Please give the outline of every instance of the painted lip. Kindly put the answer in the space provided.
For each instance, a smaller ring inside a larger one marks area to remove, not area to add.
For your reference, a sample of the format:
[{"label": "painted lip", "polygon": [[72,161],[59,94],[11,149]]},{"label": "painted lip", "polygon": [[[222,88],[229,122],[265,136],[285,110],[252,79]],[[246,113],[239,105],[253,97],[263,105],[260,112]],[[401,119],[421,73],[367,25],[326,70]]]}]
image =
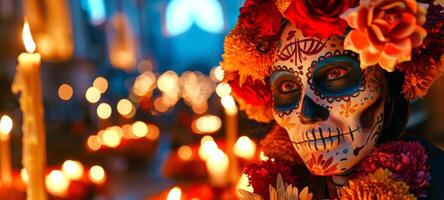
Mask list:
[{"label": "painted lip", "polygon": [[350,136],[351,139],[354,140],[354,135],[356,132],[360,132],[361,128],[359,126],[353,130],[350,126],[346,129],[338,128],[322,128],[322,127],[310,129],[302,133],[302,137],[298,140],[295,136],[292,141],[293,145],[298,149],[303,148],[316,151],[332,149],[341,143],[345,138],[345,136]]}]

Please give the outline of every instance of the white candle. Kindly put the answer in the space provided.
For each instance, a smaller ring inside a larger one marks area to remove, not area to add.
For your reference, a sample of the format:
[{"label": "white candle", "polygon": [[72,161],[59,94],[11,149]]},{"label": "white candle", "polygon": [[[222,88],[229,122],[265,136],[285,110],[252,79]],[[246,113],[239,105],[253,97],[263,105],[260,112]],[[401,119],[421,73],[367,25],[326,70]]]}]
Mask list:
[{"label": "white candle", "polygon": [[214,151],[210,157],[206,161],[206,165],[210,180],[210,183],[214,186],[218,187],[222,187],[226,185],[228,181],[227,172],[228,174],[229,165],[229,161],[228,157],[222,150],[218,149],[219,150]]},{"label": "white candle", "polygon": [[253,159],[256,153],[256,145],[250,138],[246,136],[242,136],[237,140],[235,145],[234,148],[234,154],[239,157],[242,158],[249,160]]},{"label": "white candle", "polygon": [[238,161],[234,154],[233,149],[237,138],[238,132],[238,109],[234,101],[233,97],[229,95],[226,95],[221,98],[221,102],[224,108],[225,114],[225,130],[226,146],[229,162],[229,180],[231,184],[236,184],[237,181],[240,175],[239,170]]},{"label": "white candle", "polygon": [[19,55],[18,60],[17,70],[12,87],[12,91],[15,93],[21,93],[20,98],[20,105],[23,116],[23,123],[22,127],[23,135],[23,152],[22,163],[28,174],[27,200],[46,200],[45,185],[45,169],[46,161],[45,138],[44,113],[42,101],[40,71],[40,54],[34,52],[36,48],[30,32],[29,25],[26,21],[23,30],[23,38],[27,52]]},{"label": "white candle", "polygon": [[10,132],[12,128],[13,124],[12,120],[9,116],[5,115],[3,115],[0,120],[0,171],[1,169],[0,176],[1,182],[4,187],[8,187],[10,186],[12,182],[11,165],[10,144]]}]

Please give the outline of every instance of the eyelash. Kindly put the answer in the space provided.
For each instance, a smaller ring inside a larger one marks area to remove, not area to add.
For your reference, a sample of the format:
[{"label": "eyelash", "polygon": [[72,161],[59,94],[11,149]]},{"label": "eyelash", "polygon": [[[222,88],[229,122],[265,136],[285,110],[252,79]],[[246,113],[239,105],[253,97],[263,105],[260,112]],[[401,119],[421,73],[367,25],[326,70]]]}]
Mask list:
[{"label": "eyelash", "polygon": [[350,71],[350,70],[340,67],[335,67],[331,69],[328,72],[326,79],[326,81],[333,81],[344,77],[351,72]]},{"label": "eyelash", "polygon": [[[280,84],[279,89],[280,93],[284,94],[296,91],[297,89],[298,91],[298,86],[295,82],[291,81],[285,81]],[[291,85],[291,87],[289,91],[286,91],[287,87],[287,85],[288,87],[290,83]]]}]

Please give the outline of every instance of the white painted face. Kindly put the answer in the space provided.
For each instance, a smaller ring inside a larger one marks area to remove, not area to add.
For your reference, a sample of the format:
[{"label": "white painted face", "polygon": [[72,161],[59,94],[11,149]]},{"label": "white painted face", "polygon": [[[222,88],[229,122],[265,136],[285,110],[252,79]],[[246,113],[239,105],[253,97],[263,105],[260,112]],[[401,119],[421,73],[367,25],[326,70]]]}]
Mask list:
[{"label": "white painted face", "polygon": [[295,149],[311,172],[316,175],[328,176],[342,174],[349,170],[367,155],[369,151],[373,149],[382,129],[384,114],[384,108],[387,84],[382,71],[379,67],[370,67],[364,70],[360,68],[359,56],[353,52],[344,50],[342,38],[336,37],[321,40],[313,37],[304,37],[300,31],[292,25],[288,25],[283,32],[280,42],[280,46],[275,54],[272,70],[271,83],[273,94],[273,113],[278,124],[286,129]]}]

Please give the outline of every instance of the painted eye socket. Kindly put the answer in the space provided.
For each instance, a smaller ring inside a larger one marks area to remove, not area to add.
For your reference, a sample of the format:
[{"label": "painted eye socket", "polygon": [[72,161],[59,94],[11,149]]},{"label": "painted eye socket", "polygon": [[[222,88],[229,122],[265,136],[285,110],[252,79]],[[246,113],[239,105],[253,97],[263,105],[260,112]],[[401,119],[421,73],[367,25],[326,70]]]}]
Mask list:
[{"label": "painted eye socket", "polygon": [[332,81],[340,79],[346,76],[350,73],[350,70],[342,67],[335,67],[331,69],[328,72],[326,79],[326,81]]},{"label": "painted eye socket", "polygon": [[348,56],[332,56],[334,57],[329,57],[317,63],[313,71],[312,78],[314,88],[326,96],[331,97],[338,97],[346,95],[352,94],[358,90],[361,85],[362,77],[362,72],[360,68],[359,62],[356,58]]},{"label": "painted eye socket", "polygon": [[276,111],[285,112],[298,107],[301,96],[302,90],[302,84],[300,78],[296,75],[290,72],[282,71],[277,71],[272,74],[271,79],[271,83],[273,95],[273,105]]},{"label": "painted eye socket", "polygon": [[299,89],[298,85],[292,81],[285,81],[281,83],[279,89],[280,93],[284,94],[293,92]]}]

